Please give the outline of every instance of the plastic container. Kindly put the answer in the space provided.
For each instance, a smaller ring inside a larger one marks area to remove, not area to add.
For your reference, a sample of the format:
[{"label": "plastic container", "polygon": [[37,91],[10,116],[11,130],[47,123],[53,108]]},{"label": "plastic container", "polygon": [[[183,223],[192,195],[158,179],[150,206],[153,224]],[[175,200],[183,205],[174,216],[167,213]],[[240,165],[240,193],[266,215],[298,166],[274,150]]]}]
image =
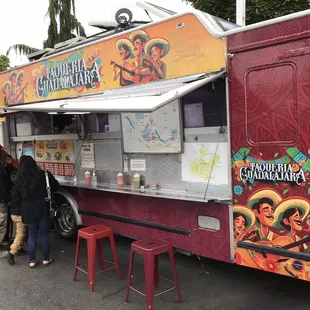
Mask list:
[{"label": "plastic container", "polygon": [[134,188],[136,189],[140,189],[141,182],[140,181],[140,175],[136,173],[134,176]]},{"label": "plastic container", "polygon": [[93,171],[92,178],[91,177],[91,182],[92,186],[97,186],[97,177],[95,173],[95,171]]},{"label": "plastic container", "polygon": [[130,174],[127,174],[126,177],[126,185],[130,186],[131,184],[131,178]]},{"label": "plastic container", "polygon": [[85,185],[91,185],[91,173],[88,171],[86,171],[85,174]]},{"label": "plastic container", "polygon": [[77,185],[78,182],[77,177],[78,176],[74,176],[73,181],[75,186],[76,185]]},{"label": "plastic container", "polygon": [[123,178],[123,174],[121,172],[117,174],[117,186],[119,187],[123,187],[123,182],[124,182]]}]

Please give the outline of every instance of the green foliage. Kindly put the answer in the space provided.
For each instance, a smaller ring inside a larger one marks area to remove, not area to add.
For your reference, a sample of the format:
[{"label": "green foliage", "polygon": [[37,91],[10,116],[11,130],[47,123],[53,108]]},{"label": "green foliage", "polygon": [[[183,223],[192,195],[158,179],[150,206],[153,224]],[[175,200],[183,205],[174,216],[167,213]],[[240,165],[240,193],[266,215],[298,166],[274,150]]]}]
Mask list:
[{"label": "green foliage", "polygon": [[[246,0],[246,24],[250,24],[278,17],[300,11],[310,8],[309,4],[310,0]],[[212,15],[217,16],[230,21],[235,22],[236,20],[236,0],[183,0],[190,3],[191,3],[195,8],[208,13]]]},{"label": "green foliage", "polygon": [[[44,48],[48,47],[52,48],[58,43],[74,38],[75,36],[74,32],[80,36],[86,36],[85,31],[83,27],[76,17],[75,0],[49,0],[49,7],[46,15],[50,18],[50,23],[48,29],[48,37],[43,44]],[[59,27],[57,26],[59,21]]]},{"label": "green foliage", "polygon": [[25,55],[31,54],[32,53],[39,50],[36,48],[34,48],[24,44],[17,44],[12,46],[7,50],[7,51],[6,55],[8,56],[11,51],[14,50],[16,54]]},{"label": "green foliage", "polygon": [[4,71],[8,69],[9,69],[10,65],[10,61],[8,57],[5,55],[0,55],[0,72]]},{"label": "green foliage", "polygon": [[[54,48],[55,44],[74,38],[76,34],[80,36],[86,36],[85,30],[81,24],[76,17],[75,0],[49,0],[49,6],[46,15],[49,19],[50,23],[48,29],[48,37],[43,43],[43,48]],[[7,56],[13,49],[16,54],[27,55],[36,51],[39,49],[22,44],[17,44],[10,47],[7,52]]]}]

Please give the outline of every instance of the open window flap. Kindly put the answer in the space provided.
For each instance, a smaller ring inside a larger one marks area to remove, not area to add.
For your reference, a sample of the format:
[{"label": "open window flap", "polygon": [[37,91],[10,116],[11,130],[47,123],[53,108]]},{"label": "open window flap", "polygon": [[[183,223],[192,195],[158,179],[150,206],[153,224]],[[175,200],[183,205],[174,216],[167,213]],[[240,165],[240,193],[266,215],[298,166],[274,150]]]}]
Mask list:
[{"label": "open window flap", "polygon": [[51,112],[64,113],[80,113],[137,112],[152,112],[169,103],[180,98],[185,95],[204,85],[221,77],[225,74],[226,70],[215,73],[209,73],[203,77],[187,83],[182,83],[176,80],[174,84],[167,82],[156,83],[139,86],[128,87],[127,90],[123,89],[119,89],[119,91],[107,91],[102,94],[79,98],[49,101],[37,103],[12,106],[5,108],[9,111],[13,110],[24,111]]}]

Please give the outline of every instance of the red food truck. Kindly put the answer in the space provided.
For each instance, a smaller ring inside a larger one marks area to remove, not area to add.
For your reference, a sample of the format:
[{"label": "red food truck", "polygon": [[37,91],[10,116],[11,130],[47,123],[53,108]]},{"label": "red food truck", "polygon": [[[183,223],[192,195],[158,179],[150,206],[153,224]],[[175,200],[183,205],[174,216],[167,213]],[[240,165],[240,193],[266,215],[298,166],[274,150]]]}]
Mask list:
[{"label": "red food truck", "polygon": [[8,152],[18,159],[22,154],[33,155],[41,168],[50,170],[61,182],[61,190],[55,195],[62,214],[55,224],[58,231],[64,238],[73,237],[80,226],[102,223],[111,227],[115,233],[138,239],[144,237],[158,237],[170,240],[174,248],[186,253],[255,268],[304,280],[310,280],[310,255],[308,250],[310,226],[309,186],[310,182],[310,68],[308,62],[310,50],[310,10],[243,27],[238,26],[197,10],[178,14],[154,6],[165,18],[141,26],[126,21],[91,38],[78,38],[28,56],[32,62],[0,74],[2,91],[0,95],[8,140]]}]

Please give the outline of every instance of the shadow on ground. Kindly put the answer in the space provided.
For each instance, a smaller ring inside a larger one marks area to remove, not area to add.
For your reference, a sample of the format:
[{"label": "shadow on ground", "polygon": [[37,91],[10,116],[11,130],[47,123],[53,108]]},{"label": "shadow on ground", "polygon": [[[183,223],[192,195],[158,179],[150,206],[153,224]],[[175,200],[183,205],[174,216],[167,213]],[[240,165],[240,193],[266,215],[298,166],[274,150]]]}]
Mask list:
[{"label": "shadow on ground", "polygon": [[[72,281],[74,264],[75,248],[75,243],[62,240],[54,236],[52,247],[52,256],[56,261],[48,267],[41,265],[34,269],[30,269],[27,264],[27,256],[16,257],[16,265],[10,267],[4,258],[0,259],[1,277],[0,287],[1,309],[28,310],[80,310],[88,309],[121,310],[134,310],[147,309],[143,297],[131,290],[128,304],[124,302],[130,245],[131,240],[123,237],[116,237],[116,241],[123,281],[119,281],[115,270],[98,275],[95,280],[95,291],[91,293],[88,286],[87,276],[79,271],[76,283]],[[173,309],[216,310],[280,309],[309,310],[309,283],[282,276],[275,275],[251,269],[209,260],[199,260],[196,256],[189,257],[176,253],[176,261],[181,289],[184,300],[184,304],[179,304],[174,291],[158,297],[154,300],[154,309]],[[143,289],[143,260],[137,255],[135,259],[133,280],[137,283],[137,288]],[[160,272],[162,276],[171,277],[171,273],[168,256],[162,255],[160,261]],[[107,241],[104,251],[107,259],[112,260],[112,254]],[[81,251],[82,259],[86,260],[86,246],[84,243]],[[161,282],[159,287],[163,289],[167,288],[167,283]],[[37,259],[42,259],[39,252]]]}]

